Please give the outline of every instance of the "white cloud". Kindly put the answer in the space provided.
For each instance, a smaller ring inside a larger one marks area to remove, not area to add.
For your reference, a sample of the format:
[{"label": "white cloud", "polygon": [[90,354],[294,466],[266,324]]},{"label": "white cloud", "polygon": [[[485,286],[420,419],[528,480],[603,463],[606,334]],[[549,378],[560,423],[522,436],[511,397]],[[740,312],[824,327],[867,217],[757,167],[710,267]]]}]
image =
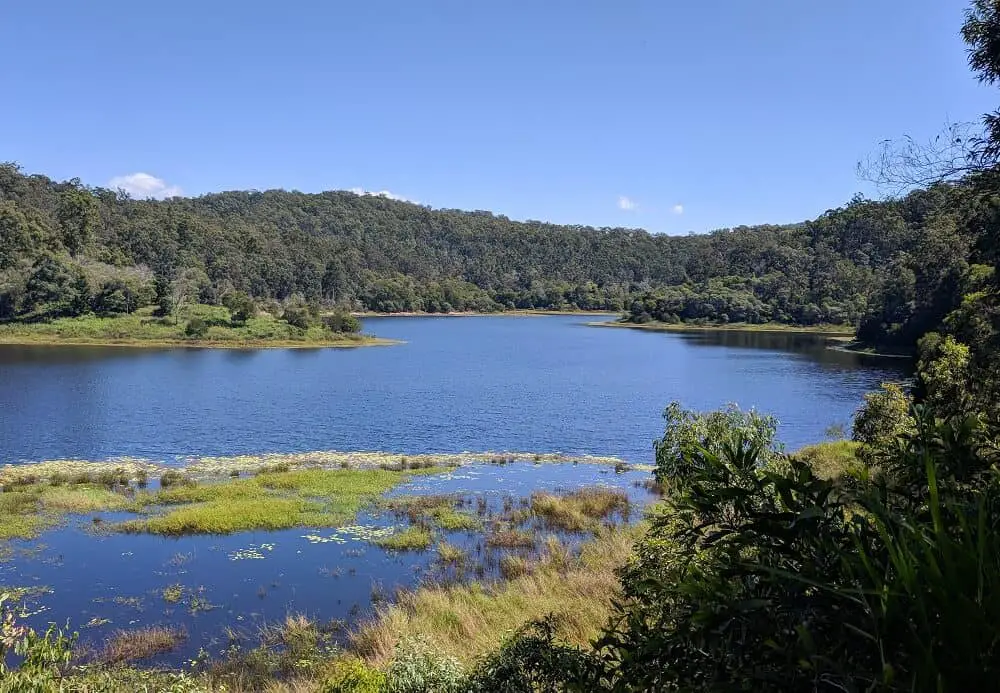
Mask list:
[{"label": "white cloud", "polygon": [[685,212],[683,204],[675,204],[671,209],[672,213],[676,215],[681,215]]},{"label": "white cloud", "polygon": [[111,178],[107,186],[112,189],[122,188],[134,198],[144,199],[148,198],[161,199],[182,195],[183,191],[179,186],[169,185],[163,180],[147,173],[139,172]]},{"label": "white cloud", "polygon": [[387,190],[377,191],[372,191],[366,190],[360,187],[349,188],[348,191],[360,196],[374,196],[392,200],[420,204],[417,200],[407,198]]},{"label": "white cloud", "polygon": [[626,196],[619,196],[618,201],[618,206],[621,210],[630,211],[637,209],[638,205],[635,201]]}]

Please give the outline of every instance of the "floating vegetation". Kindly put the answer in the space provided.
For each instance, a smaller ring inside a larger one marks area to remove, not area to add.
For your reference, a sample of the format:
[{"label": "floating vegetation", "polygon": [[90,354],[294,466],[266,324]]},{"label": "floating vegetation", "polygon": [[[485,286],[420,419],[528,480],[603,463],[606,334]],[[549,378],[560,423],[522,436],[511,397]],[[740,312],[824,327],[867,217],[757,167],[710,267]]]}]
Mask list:
[{"label": "floating vegetation", "polygon": [[345,544],[351,541],[358,541],[373,542],[391,536],[396,530],[392,527],[382,527],[371,525],[351,525],[338,528],[328,536],[323,536],[315,534],[303,535],[303,538],[313,544],[323,544],[328,543]]},{"label": "floating vegetation", "polygon": [[161,593],[162,599],[168,603],[177,603],[182,600],[184,593],[184,589],[182,585],[178,584],[173,584],[164,588]]},{"label": "floating vegetation", "polygon": [[141,611],[144,607],[144,603],[142,597],[133,597],[117,596],[112,599],[113,604],[128,607]]},{"label": "floating vegetation", "polygon": [[194,559],[194,552],[184,553],[178,552],[167,561],[167,565],[171,567],[182,567]]},{"label": "floating vegetation", "polygon": [[111,623],[111,620],[107,618],[93,617],[87,622],[82,627],[88,629],[100,627]]},{"label": "floating vegetation", "polygon": [[244,560],[262,560],[266,557],[265,553],[271,553],[274,549],[276,544],[270,543],[264,543],[257,545],[252,544],[248,547],[228,553],[229,560],[233,561]]},{"label": "floating vegetation", "polygon": [[52,594],[53,590],[47,586],[0,586],[0,595],[4,595],[9,602],[18,603],[37,598],[48,594]]},{"label": "floating vegetation", "polygon": [[394,497],[383,500],[384,505],[397,515],[407,517],[412,524],[430,524],[447,531],[473,530],[481,528],[482,524],[480,520],[472,515],[456,510],[456,506],[461,504],[461,497],[454,495],[412,495]]}]

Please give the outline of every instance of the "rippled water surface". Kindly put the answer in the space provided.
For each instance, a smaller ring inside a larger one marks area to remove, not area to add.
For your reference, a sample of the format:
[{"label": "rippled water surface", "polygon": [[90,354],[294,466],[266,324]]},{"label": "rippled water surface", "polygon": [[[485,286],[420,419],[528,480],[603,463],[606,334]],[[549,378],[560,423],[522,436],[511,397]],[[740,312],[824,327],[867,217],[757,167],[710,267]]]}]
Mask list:
[{"label": "rippled water surface", "polygon": [[365,331],[407,341],[403,346],[351,349],[254,351],[0,346],[0,461],[136,456],[167,460],[179,455],[304,451],[325,449],[448,452],[489,449],[617,455],[633,461],[651,461],[651,442],[662,430],[660,413],[675,398],[690,407],[708,408],[734,402],[776,414],[782,422],[781,436],[790,447],[819,440],[829,425],[848,423],[863,394],[885,379],[899,377],[899,364],[826,349],[823,338],[759,333],[672,334],[586,327],[586,316],[549,317],[385,318],[366,320]]}]

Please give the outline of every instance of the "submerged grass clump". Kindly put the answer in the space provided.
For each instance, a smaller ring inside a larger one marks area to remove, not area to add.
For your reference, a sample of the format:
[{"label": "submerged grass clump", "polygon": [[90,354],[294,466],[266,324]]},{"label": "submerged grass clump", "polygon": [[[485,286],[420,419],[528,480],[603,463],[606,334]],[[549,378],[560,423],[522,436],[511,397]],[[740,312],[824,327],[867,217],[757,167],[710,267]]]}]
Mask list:
[{"label": "submerged grass clump", "polygon": [[461,548],[443,541],[437,547],[439,559],[445,563],[461,563],[465,558],[466,554]]},{"label": "submerged grass clump", "polygon": [[118,664],[143,660],[154,656],[172,651],[186,639],[186,633],[181,629],[158,626],[154,626],[140,629],[127,631],[119,631],[112,635],[106,643],[99,657],[101,661],[112,664]]},{"label": "submerged grass clump", "polygon": [[489,534],[486,540],[487,546],[498,548],[531,548],[535,546],[536,542],[536,535],[531,532],[510,527],[498,526]]},{"label": "submerged grass clump", "polygon": [[627,494],[621,490],[602,487],[580,489],[560,496],[548,493],[534,493],[531,499],[531,509],[534,514],[540,517],[551,527],[572,532],[592,531],[598,527],[602,520],[607,520],[619,515],[626,520],[631,509]]},{"label": "submerged grass clump", "polygon": [[175,583],[164,588],[161,593],[163,600],[168,603],[178,603],[183,599],[184,593],[184,589],[182,585]]},{"label": "submerged grass clump", "polygon": [[424,550],[431,546],[433,539],[430,529],[420,526],[413,526],[403,530],[374,540],[375,545],[385,549],[397,551]]},{"label": "submerged grass clump", "polygon": [[446,531],[469,531],[480,529],[482,525],[480,519],[466,512],[455,509],[460,502],[460,497],[452,495],[416,495],[396,497],[384,500],[384,505],[397,515],[405,517],[413,524],[429,524]]}]

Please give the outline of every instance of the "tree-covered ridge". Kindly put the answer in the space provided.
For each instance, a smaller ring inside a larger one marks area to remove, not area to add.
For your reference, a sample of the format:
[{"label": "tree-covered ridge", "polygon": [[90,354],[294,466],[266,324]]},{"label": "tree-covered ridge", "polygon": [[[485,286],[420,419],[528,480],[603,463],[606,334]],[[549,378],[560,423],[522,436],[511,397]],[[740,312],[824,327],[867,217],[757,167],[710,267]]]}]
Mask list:
[{"label": "tree-covered ridge", "polygon": [[986,212],[961,186],[938,185],[886,203],[857,199],[814,220],[794,225],[741,227],[701,235],[667,236],[640,231],[512,221],[494,213],[441,210],[352,192],[298,193],[278,190],[231,192],[160,201],[132,199],[119,192],[25,174],[15,164],[0,166],[0,319],[131,311],[170,294],[175,302],[220,303],[225,295],[242,290],[259,302],[292,300],[382,312],[527,309],[629,310],[631,320],[866,324],[871,341],[892,340],[913,344],[925,321],[939,319],[954,306],[957,287],[972,280],[970,266],[984,261],[975,222]]}]

